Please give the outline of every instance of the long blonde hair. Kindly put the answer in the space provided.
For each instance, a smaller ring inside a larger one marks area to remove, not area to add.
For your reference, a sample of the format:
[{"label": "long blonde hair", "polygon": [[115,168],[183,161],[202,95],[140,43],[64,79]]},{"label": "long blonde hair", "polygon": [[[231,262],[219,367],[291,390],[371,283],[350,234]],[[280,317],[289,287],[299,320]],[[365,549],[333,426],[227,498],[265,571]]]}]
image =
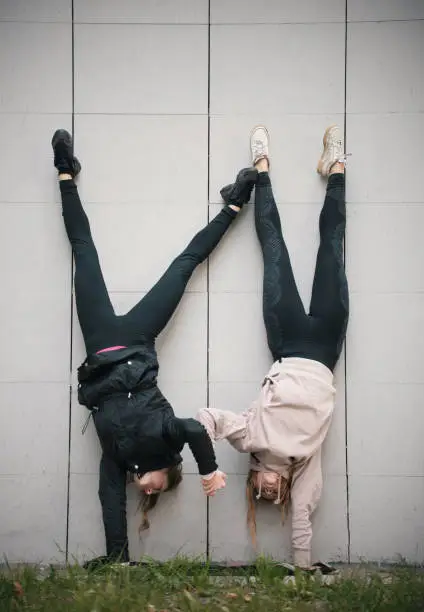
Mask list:
[{"label": "long blonde hair", "polygon": [[[255,503],[257,498],[257,492],[253,478],[254,470],[250,470],[247,477],[246,486],[247,514],[247,522],[253,546],[256,550],[257,545],[256,520],[256,507]],[[292,473],[291,471],[288,479],[287,479],[280,475],[279,488],[279,504],[281,507],[281,520],[284,521],[285,515],[285,511],[290,499],[290,494],[292,479]]]}]

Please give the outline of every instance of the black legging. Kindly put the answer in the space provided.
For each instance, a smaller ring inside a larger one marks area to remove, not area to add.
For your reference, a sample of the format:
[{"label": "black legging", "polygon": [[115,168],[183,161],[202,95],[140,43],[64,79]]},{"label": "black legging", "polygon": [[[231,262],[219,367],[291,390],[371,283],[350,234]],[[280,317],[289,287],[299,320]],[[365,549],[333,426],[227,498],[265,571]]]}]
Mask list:
[{"label": "black legging", "polygon": [[60,181],[64,222],[73,251],[75,264],[75,293],[78,316],[85,343],[87,354],[94,353],[105,348],[121,345],[126,346],[142,343],[144,339],[154,339],[165,327],[175,310],[182,297],[187,284],[195,268],[208,257],[220,240],[238,213],[225,206],[213,220],[195,236],[184,251],[176,258],[153,288],[125,315],[117,316],[113,309],[103,277],[96,248],[92,238],[89,222],[81,203],[76,186],[72,180]]},{"label": "black legging", "polygon": [[317,360],[333,371],[340,354],[346,332],[349,309],[349,295],[343,260],[343,241],[346,223],[344,174],[334,174],[329,177],[325,200],[320,216],[320,244],[318,252],[309,314],[306,313],[299,295],[293,273],[287,248],[282,233],[279,214],[273,195],[269,175],[265,172],[258,175],[255,199],[255,219],[257,234],[262,248],[264,264],[263,313],[269,347],[274,360],[284,357],[302,357]]}]

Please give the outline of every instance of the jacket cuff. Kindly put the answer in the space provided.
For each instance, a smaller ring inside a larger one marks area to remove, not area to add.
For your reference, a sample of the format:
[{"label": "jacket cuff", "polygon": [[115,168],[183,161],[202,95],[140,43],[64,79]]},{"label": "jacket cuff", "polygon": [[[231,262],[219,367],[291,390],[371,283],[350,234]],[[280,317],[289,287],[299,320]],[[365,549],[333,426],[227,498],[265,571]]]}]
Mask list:
[{"label": "jacket cuff", "polygon": [[207,476],[215,472],[218,468],[218,466],[215,460],[216,459],[208,459],[203,461],[202,460],[202,465],[199,465],[199,473],[202,478],[206,475]]},{"label": "jacket cuff", "polygon": [[216,473],[216,471],[214,471],[210,473],[205,475],[201,475],[202,479],[207,480],[211,480],[214,476]]},{"label": "jacket cuff", "polygon": [[301,568],[309,568],[311,565],[311,549],[302,550],[304,549],[294,549],[293,551],[294,565]]}]

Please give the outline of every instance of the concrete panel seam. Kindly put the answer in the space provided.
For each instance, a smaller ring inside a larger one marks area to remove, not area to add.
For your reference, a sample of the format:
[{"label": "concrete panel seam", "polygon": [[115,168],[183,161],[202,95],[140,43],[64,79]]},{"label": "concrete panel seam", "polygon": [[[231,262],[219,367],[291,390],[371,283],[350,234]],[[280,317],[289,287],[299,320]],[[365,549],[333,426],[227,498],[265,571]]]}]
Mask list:
[{"label": "concrete panel seam", "polygon": [[[351,540],[350,517],[349,479],[348,450],[348,390],[347,367],[347,339],[345,339],[344,366],[345,386],[344,390],[345,398],[345,444],[346,450],[345,459],[346,481],[346,515],[347,537],[347,560],[350,564],[351,556]],[[344,133],[345,151],[347,151],[347,137],[346,122],[347,100],[347,48],[348,34],[347,30],[348,24],[347,18],[348,14],[348,0],[345,1],[345,47],[344,70]],[[344,246],[344,264],[346,268],[346,254],[347,244],[345,231]]]},{"label": "concrete panel seam", "polygon": [[[71,254],[70,272],[71,274],[71,293],[70,298],[71,302],[70,315],[70,334],[69,357],[70,376],[69,399],[69,428],[68,451],[67,482],[67,505],[66,528],[65,551],[65,557],[66,563],[68,563],[69,547],[70,504],[71,461],[72,409],[72,375],[73,353],[73,326],[74,322],[72,302],[73,304],[73,282],[74,268],[73,255]],[[75,142],[75,79],[74,26],[74,0],[71,0],[71,16],[72,20],[71,35],[71,63],[72,77],[71,81],[72,111],[72,132],[73,142]]]}]

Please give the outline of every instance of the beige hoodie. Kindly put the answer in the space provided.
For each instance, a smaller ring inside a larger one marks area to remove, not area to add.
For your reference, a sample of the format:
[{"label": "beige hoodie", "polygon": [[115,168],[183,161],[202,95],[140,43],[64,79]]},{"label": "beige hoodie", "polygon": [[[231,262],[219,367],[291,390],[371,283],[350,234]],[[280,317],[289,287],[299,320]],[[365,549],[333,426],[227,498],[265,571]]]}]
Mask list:
[{"label": "beige hoodie", "polygon": [[258,471],[274,471],[287,478],[291,467],[293,474],[291,490],[292,522],[292,542],[295,564],[307,568],[311,563],[311,543],[312,535],[311,516],[320,498],[322,489],[321,456],[321,446],[328,432],[334,408],[335,396],[332,372],[320,362],[301,358],[286,358],[274,363],[265,378],[259,396],[245,413],[239,414],[228,411],[206,408],[199,411],[197,418],[204,425],[213,441],[227,439],[237,451],[256,454],[250,460],[250,469]]}]

